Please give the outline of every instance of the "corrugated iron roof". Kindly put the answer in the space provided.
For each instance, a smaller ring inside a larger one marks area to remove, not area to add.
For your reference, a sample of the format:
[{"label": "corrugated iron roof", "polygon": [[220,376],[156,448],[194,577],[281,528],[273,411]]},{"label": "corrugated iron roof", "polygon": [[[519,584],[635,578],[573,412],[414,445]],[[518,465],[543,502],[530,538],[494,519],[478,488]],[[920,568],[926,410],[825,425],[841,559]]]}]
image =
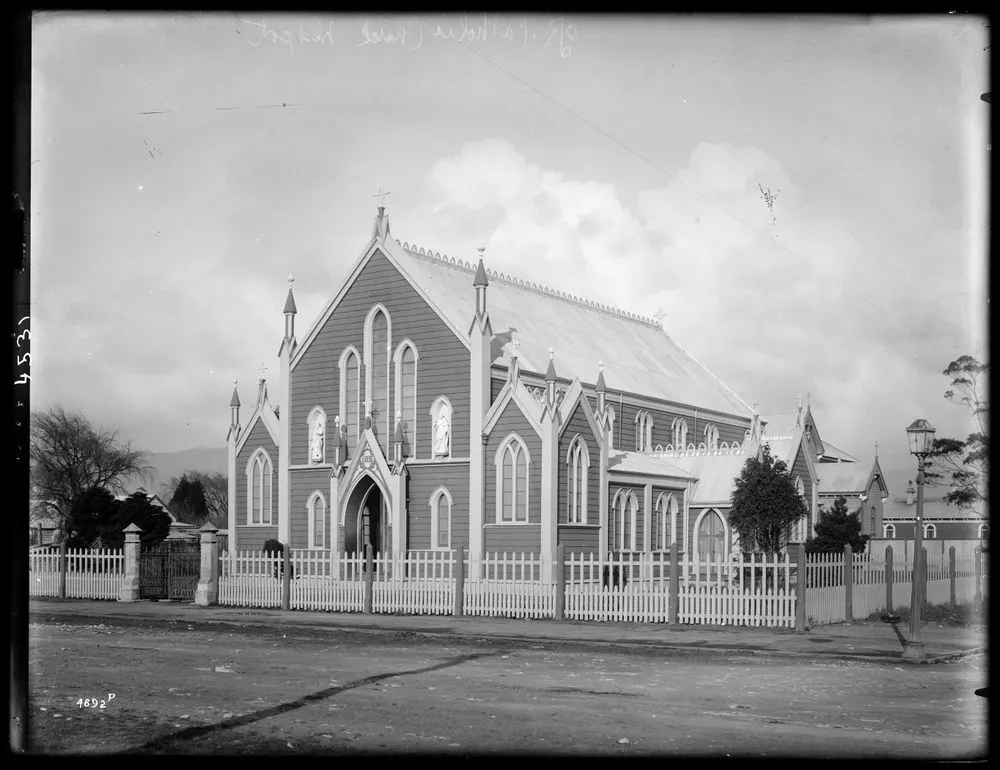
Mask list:
[{"label": "corrugated iron roof", "polygon": [[[598,362],[603,361],[607,388],[668,400],[741,417],[750,416],[751,407],[681,347],[654,322],[571,297],[488,270],[487,306],[495,336],[506,335],[515,329],[521,369],[543,374],[548,361],[549,348],[554,348],[559,376],[592,384],[596,378]],[[418,284],[441,314],[456,328],[467,329],[474,311],[473,284],[475,269],[470,263],[424,253],[388,239],[385,244],[413,281]]]},{"label": "corrugated iron roof", "polygon": [[866,491],[871,474],[871,467],[860,463],[850,462],[846,463],[826,463],[818,465],[817,470],[819,478],[818,494],[849,493],[861,492]]},{"label": "corrugated iron roof", "polygon": [[675,463],[673,458],[669,459],[641,452],[621,451],[613,450],[609,458],[608,468],[610,472],[623,473],[634,473],[652,475],[678,477],[692,480],[695,476]]},{"label": "corrugated iron roof", "polygon": [[739,476],[748,459],[746,454],[716,454],[706,453],[671,457],[669,461],[686,471],[698,479],[691,495],[690,502],[694,505],[729,505],[736,478]]},{"label": "corrugated iron roof", "polygon": [[831,444],[827,441],[824,441],[824,457],[836,458],[842,461],[853,462],[860,462],[857,458],[849,454],[843,450]]}]

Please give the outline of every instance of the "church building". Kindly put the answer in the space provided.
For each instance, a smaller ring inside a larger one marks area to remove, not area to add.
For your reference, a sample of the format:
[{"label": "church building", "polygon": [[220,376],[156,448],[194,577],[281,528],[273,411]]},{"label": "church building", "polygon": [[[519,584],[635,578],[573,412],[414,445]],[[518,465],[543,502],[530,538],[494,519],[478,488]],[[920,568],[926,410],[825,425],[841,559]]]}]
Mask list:
[{"label": "church building", "polygon": [[475,265],[393,239],[383,205],[379,207],[368,242],[342,286],[310,328],[299,337],[291,278],[284,310],[284,333],[279,345],[279,403],[272,402],[263,377],[244,427],[240,422],[241,401],[234,387],[229,434],[229,552],[260,550],[268,538],[336,556],[365,549],[399,555],[414,550],[451,550],[460,546],[474,555],[497,552],[539,554],[549,579],[556,548],[603,557],[610,553],[667,550],[675,539],[682,551],[700,558],[725,556],[737,545],[727,523],[734,478],[765,441],[790,467],[811,514],[796,536],[810,537],[821,490],[824,448],[808,407],[786,415],[764,418],[665,333],[657,322],[491,270],[482,248]]}]

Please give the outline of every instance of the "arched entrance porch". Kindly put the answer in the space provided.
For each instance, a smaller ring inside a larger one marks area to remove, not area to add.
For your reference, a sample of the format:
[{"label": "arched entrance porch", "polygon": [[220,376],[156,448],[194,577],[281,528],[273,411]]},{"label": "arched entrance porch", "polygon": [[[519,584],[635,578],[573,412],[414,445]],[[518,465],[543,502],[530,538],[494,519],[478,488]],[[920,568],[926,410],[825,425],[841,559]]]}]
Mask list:
[{"label": "arched entrance porch", "polygon": [[367,546],[371,546],[374,554],[391,551],[391,531],[389,527],[389,512],[385,494],[378,483],[368,474],[361,476],[348,496],[344,513],[344,538],[341,550],[349,554],[357,552],[364,553]]}]

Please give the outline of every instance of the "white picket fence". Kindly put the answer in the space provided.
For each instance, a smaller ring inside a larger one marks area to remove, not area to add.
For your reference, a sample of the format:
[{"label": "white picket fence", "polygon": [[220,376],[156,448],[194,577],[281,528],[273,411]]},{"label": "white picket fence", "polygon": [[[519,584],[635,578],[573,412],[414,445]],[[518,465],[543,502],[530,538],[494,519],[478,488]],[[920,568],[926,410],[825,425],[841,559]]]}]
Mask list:
[{"label": "white picket fence", "polygon": [[793,580],[793,564],[788,554],[769,559],[751,553],[748,558],[740,556],[727,560],[681,561],[684,577],[679,584],[679,622],[689,624],[713,624],[782,627],[794,627],[796,622],[796,595]]},{"label": "white picket fence", "polygon": [[463,589],[464,614],[478,616],[521,618],[554,618],[556,587],[555,583],[542,580],[544,566],[541,557],[534,554],[514,554],[486,553],[483,559],[466,560],[466,578]]},{"label": "white picket fence", "polygon": [[[806,600],[808,623],[814,625],[844,622],[846,618],[845,556],[841,553],[828,554],[808,554],[806,570],[807,582]],[[852,555],[852,619],[862,619],[887,609],[886,556],[884,550]],[[936,549],[928,553],[925,601],[930,604],[947,604],[951,599],[951,579],[949,555]],[[982,578],[985,582],[986,566],[982,556],[973,550],[966,550],[955,560],[955,599],[957,603],[969,603],[976,597],[976,560],[981,559]],[[892,565],[891,587],[893,612],[910,608],[911,602],[913,564],[894,553]]]},{"label": "white picket fence", "polygon": [[268,608],[281,606],[282,583],[280,578],[283,558],[279,555],[271,555],[260,552],[239,552],[234,558],[227,553],[221,553],[219,561],[219,604],[246,607],[255,607]]},{"label": "white picket fence", "polygon": [[[66,598],[104,599],[119,599],[124,575],[124,552],[117,549],[66,549]],[[58,547],[29,551],[29,596],[58,596],[60,579],[60,551]]]}]

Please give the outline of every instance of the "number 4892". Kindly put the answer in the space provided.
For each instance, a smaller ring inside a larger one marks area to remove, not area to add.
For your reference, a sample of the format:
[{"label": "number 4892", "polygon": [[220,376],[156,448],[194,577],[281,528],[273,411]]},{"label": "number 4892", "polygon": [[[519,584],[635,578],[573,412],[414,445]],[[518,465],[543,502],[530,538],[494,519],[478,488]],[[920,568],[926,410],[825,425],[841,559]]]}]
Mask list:
[{"label": "number 4892", "polygon": [[109,693],[106,698],[101,699],[93,698],[82,698],[77,700],[76,705],[80,708],[94,708],[105,709],[110,701],[115,698],[115,693]]}]

